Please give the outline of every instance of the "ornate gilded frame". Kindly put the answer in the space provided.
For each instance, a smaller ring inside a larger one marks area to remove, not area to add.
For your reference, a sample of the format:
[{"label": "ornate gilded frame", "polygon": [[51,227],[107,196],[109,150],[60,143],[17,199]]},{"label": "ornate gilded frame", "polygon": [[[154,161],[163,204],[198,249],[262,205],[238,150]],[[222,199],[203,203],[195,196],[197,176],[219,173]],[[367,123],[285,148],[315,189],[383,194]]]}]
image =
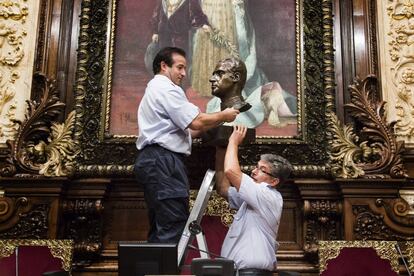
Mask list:
[{"label": "ornate gilded frame", "polygon": [[[109,135],[107,131],[108,119],[108,89],[111,85],[111,67],[113,55],[113,32],[115,17],[116,0],[82,0],[78,56],[77,81],[75,86],[76,106],[76,120],[74,132],[74,138],[81,147],[81,151],[76,160],[77,175],[131,175],[136,153],[134,137],[120,137]],[[299,136],[294,138],[260,137],[255,144],[244,147],[241,162],[247,169],[262,154],[266,152],[278,153],[289,159],[295,166],[295,175],[319,177],[325,175],[329,160],[326,127],[328,123],[327,114],[334,111],[334,69],[332,0],[295,0],[297,12],[297,21],[300,26],[296,34],[301,46],[300,53],[297,57],[297,66],[301,67],[300,85],[302,94],[300,106],[303,115]],[[194,157],[209,151],[196,142],[193,152]]]},{"label": "ornate gilded frame", "polygon": [[319,263],[320,275],[327,267],[327,262],[332,259],[335,259],[340,253],[343,248],[372,248],[376,251],[378,256],[383,259],[390,260],[391,268],[398,274],[399,271],[398,254],[395,249],[396,241],[319,241]]},{"label": "ornate gilded frame", "polygon": [[11,239],[12,240],[0,240],[0,258],[8,257],[14,253],[16,247],[21,246],[47,246],[50,250],[53,257],[58,258],[62,260],[62,268],[66,271],[71,271],[71,267],[73,252],[73,240],[27,240],[23,239],[19,240],[15,240]]}]

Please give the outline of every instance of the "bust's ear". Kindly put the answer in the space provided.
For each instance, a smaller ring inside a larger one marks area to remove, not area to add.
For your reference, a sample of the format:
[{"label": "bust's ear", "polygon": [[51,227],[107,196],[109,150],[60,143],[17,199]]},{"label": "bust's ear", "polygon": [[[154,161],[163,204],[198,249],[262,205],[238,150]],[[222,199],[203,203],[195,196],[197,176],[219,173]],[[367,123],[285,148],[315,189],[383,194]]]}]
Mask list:
[{"label": "bust's ear", "polygon": [[239,72],[235,72],[234,74],[233,72],[231,79],[232,77],[233,82],[237,82],[240,81],[240,73]]}]

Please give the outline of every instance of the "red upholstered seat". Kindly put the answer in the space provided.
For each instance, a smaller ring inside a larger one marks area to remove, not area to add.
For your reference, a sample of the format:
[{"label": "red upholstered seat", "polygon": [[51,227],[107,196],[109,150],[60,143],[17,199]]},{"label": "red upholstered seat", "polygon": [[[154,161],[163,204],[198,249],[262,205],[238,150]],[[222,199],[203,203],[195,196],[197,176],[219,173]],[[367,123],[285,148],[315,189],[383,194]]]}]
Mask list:
[{"label": "red upholstered seat", "polygon": [[[45,272],[54,271],[70,271],[70,263],[72,256],[72,241],[30,240],[1,240],[0,243],[1,250],[0,251],[0,275],[9,276],[15,276],[18,269],[18,276],[29,276],[33,275],[40,276]],[[16,249],[17,251],[17,259],[16,256]],[[61,254],[58,257],[57,254]]]},{"label": "red upholstered seat", "polygon": [[381,259],[377,254],[375,250],[371,248],[342,248],[340,255],[336,258],[328,261],[327,268],[321,275],[325,276],[336,275],[334,276],[357,275],[365,275],[386,276],[397,275],[397,273],[392,270],[390,263],[388,260]]},{"label": "red upholstered seat", "polygon": [[320,273],[324,276],[356,276],[360,275],[369,276],[391,276],[398,275],[398,255],[395,249],[395,242],[379,241],[324,241],[320,243],[319,251],[320,263]]}]

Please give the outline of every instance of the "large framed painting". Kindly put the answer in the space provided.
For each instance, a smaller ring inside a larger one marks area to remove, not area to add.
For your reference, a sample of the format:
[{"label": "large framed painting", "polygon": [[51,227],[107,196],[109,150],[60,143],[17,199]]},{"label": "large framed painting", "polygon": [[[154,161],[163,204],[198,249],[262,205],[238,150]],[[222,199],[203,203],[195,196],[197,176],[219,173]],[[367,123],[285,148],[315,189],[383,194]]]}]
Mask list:
[{"label": "large framed painting", "polygon": [[[79,158],[79,172],[95,171],[112,173],[130,170],[136,153],[134,142],[138,133],[137,110],[147,83],[153,77],[152,60],[157,50],[166,46],[176,46],[186,50],[188,70],[183,87],[189,100],[194,103],[204,112],[214,112],[220,109],[220,100],[212,96],[209,80],[217,62],[226,57],[235,56],[244,61],[247,69],[247,80],[242,95],[252,106],[250,110],[238,116],[237,122],[256,129],[256,143],[245,148],[244,158],[247,163],[264,151],[280,152],[299,166],[301,173],[318,170],[322,172],[327,161],[326,135],[323,130],[327,123],[326,117],[334,105],[333,90],[332,4],[330,0],[117,0],[84,0],[82,4],[76,94],[77,121],[75,135],[82,148],[82,154]],[[195,152],[202,151],[203,146],[195,147]]]},{"label": "large framed painting", "polygon": [[110,135],[134,135],[138,134],[136,111],[145,90],[146,84],[153,77],[152,68],[153,53],[158,49],[167,46],[174,46],[186,49],[188,62],[188,73],[184,88],[190,101],[198,105],[203,112],[219,111],[219,99],[211,96],[211,86],[209,80],[218,61],[226,57],[235,56],[245,61],[247,72],[247,79],[243,94],[244,98],[253,106],[250,110],[239,116],[238,121],[250,127],[257,127],[257,136],[292,137],[299,135],[298,126],[302,116],[297,110],[301,102],[301,65],[300,13],[296,13],[296,2],[291,0],[267,1],[201,0],[150,0],[144,1],[123,0],[114,3],[113,13],[115,21],[111,46],[114,50],[110,57],[112,64],[111,78],[112,84],[107,93],[109,108],[106,130]]}]

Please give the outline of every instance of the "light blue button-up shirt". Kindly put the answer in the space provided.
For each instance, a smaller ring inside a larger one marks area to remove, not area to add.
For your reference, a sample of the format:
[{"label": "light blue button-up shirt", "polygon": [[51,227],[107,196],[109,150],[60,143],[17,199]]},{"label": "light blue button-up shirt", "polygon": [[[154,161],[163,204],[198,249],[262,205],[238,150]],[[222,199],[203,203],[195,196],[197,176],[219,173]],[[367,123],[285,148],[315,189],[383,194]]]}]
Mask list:
[{"label": "light blue button-up shirt", "polygon": [[253,179],[243,173],[240,187],[238,193],[235,187],[230,187],[228,191],[228,196],[230,207],[238,210],[222,245],[221,256],[235,261],[235,263],[238,269],[253,268],[259,269],[274,270],[276,267],[276,253],[278,244],[276,240],[283,206],[283,200],[281,194],[275,189],[266,183],[255,183]]},{"label": "light blue button-up shirt", "polygon": [[191,143],[192,143],[190,131],[188,128],[189,124],[197,117],[200,112],[199,108],[193,104],[189,102],[182,88],[172,82],[168,77],[157,74],[148,84],[138,110],[138,119],[139,135],[136,144],[139,151],[149,144],[157,144],[171,151],[188,155],[191,153]]}]

